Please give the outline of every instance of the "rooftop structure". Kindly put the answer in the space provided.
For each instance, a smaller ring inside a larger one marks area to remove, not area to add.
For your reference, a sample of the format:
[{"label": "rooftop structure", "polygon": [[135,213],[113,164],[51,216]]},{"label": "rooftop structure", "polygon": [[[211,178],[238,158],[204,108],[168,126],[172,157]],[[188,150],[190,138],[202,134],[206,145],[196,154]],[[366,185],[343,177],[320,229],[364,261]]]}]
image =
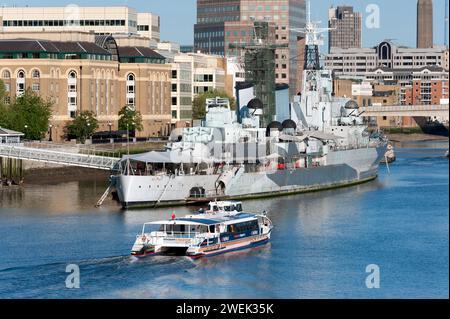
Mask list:
[{"label": "rooftop structure", "polygon": [[119,33],[132,34],[136,34],[151,39],[154,44],[160,41],[160,17],[152,13],[139,12],[132,8],[126,6],[88,7],[80,7],[76,5],[68,5],[70,6],[52,7],[0,7],[0,32],[26,32],[59,31],[69,31],[69,30],[90,32],[91,31],[97,34],[115,34]]}]

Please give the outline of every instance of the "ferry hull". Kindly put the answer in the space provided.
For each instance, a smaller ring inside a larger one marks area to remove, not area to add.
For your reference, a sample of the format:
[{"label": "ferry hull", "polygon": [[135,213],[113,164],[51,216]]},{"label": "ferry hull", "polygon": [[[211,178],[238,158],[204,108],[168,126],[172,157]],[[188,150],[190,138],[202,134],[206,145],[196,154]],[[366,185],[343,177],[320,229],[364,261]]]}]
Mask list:
[{"label": "ferry hull", "polygon": [[222,192],[216,192],[216,182],[219,178],[220,174],[210,175],[188,175],[171,177],[167,176],[136,176],[124,175],[114,176],[113,184],[116,188],[119,200],[124,208],[165,206],[170,205],[180,205],[194,203],[202,199],[191,198],[190,193],[193,188],[202,188],[213,193],[206,196],[205,200],[224,199],[242,199],[268,197],[324,190],[355,185],[376,179],[378,175],[378,166],[386,151],[385,147],[330,152],[327,157],[327,165],[319,167],[279,170],[260,172],[245,172],[229,181]]},{"label": "ferry hull", "polygon": [[187,256],[193,259],[198,259],[208,257],[212,257],[223,254],[243,250],[249,249],[264,245],[268,243],[269,243],[270,239],[268,236],[264,236],[266,237],[259,240],[250,242],[247,242],[243,244],[231,244],[230,246],[202,253],[195,254],[191,255],[188,254]]}]

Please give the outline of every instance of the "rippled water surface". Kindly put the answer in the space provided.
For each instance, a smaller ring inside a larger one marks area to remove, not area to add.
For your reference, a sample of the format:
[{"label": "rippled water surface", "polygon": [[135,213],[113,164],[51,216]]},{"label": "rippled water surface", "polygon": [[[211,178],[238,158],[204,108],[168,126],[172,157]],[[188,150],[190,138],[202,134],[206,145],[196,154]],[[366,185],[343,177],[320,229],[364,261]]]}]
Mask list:
[{"label": "rippled water surface", "polygon": [[[444,156],[448,143],[412,143],[396,149],[397,161],[390,165],[390,175],[385,166],[381,167],[379,179],[371,183],[338,190],[244,202],[244,209],[251,211],[267,210],[275,226],[271,243],[262,247],[195,261],[182,257],[153,257],[137,260],[128,254],[143,222],[169,218],[173,211],[178,215],[183,215],[196,209],[192,207],[182,207],[123,211],[112,202],[99,209],[93,207],[107,185],[102,182],[73,182],[54,185],[34,186],[0,191],[0,298],[342,298],[408,298],[427,297],[448,298],[449,209],[448,204],[449,176],[449,161]],[[76,264],[81,268],[80,289],[67,289],[65,285],[67,264]],[[381,289],[366,289],[366,267],[369,263],[380,266]]]}]

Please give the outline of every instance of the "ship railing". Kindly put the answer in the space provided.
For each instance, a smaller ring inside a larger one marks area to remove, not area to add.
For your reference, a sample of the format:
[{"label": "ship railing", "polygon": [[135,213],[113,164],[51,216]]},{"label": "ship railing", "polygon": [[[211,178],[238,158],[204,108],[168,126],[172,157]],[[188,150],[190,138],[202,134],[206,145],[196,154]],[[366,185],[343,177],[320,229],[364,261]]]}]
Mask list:
[{"label": "ship railing", "polygon": [[196,245],[202,242],[207,238],[207,234],[203,233],[195,232],[188,233],[184,232],[168,232],[164,233],[159,231],[158,234],[152,235],[147,235],[148,243],[155,245],[167,245],[184,247],[187,245]]},{"label": "ship railing", "polygon": [[205,233],[199,232],[186,232],[172,231],[174,232],[168,231],[170,232],[153,232],[149,234],[146,234],[147,237],[152,238],[174,239],[182,239],[180,238],[189,239],[203,237],[205,237]]}]

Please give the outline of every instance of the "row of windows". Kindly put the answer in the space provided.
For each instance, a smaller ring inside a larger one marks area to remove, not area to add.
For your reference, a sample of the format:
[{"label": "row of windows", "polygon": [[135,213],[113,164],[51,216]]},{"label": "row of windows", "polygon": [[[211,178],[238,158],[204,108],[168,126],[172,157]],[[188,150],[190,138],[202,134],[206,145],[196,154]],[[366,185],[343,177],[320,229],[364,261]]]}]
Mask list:
[{"label": "row of windows", "polygon": [[[9,79],[11,78],[11,74],[10,71],[6,70],[5,69],[2,73],[2,79]],[[39,70],[34,69],[31,73],[33,79],[38,79],[40,78],[40,74]],[[25,78],[25,71],[21,70],[17,72],[17,78]]]},{"label": "row of windows", "polygon": [[[179,92],[184,93],[190,93],[192,90],[192,85],[187,83],[181,83]],[[172,92],[178,92],[178,85],[176,83],[172,83]]]},{"label": "row of windows", "polygon": [[194,77],[194,82],[213,82],[214,80],[214,78],[213,74],[195,74]]},{"label": "row of windows", "polygon": [[97,54],[81,53],[83,54],[75,53],[59,53],[37,52],[0,52],[0,59],[59,59],[70,60],[81,59],[94,60],[109,61],[113,58],[108,54]]},{"label": "row of windows", "polygon": [[198,18],[196,22],[200,24],[203,23],[217,23],[229,21],[239,21],[241,17],[237,16],[217,16],[213,17]]},{"label": "row of windows", "polygon": [[198,11],[199,14],[204,13],[220,13],[232,11],[238,11],[240,10],[240,6],[238,5],[234,6],[224,6],[206,7],[199,7],[197,11]]},{"label": "row of windows", "polygon": [[[126,20],[6,20],[2,22],[4,27],[17,27],[26,26],[30,27],[53,26],[126,26]],[[135,21],[129,20],[129,26],[136,26],[137,24]]]},{"label": "row of windows", "polygon": [[287,20],[288,16],[286,15],[278,15],[276,14],[272,16],[271,15],[263,16],[254,16],[252,15],[247,17],[246,15],[242,16],[242,20],[244,21],[249,20],[257,20],[261,21],[266,20],[272,21],[270,20]]},{"label": "row of windows", "polygon": [[[180,97],[180,105],[186,106],[190,106],[192,105],[192,101],[190,97]],[[177,106],[178,104],[178,98],[176,97],[172,97],[171,100],[171,105],[173,106]]]},{"label": "row of windows", "polygon": [[268,5],[265,6],[261,5],[256,6],[254,5],[249,5],[248,7],[244,6],[243,7],[243,11],[247,11],[247,10],[251,12],[256,11],[269,11],[273,10],[276,11],[280,10],[282,11],[286,11],[288,10],[288,6],[286,5],[280,5],[282,6],[276,5],[272,5],[274,6]]},{"label": "row of windows", "polygon": [[204,38],[205,39],[212,38],[223,37],[224,35],[224,31],[211,31],[209,32],[197,32],[194,34],[194,38],[200,39]]},{"label": "row of windows", "polygon": [[[216,48],[220,47],[221,49],[224,45],[224,42],[222,41],[213,41],[209,42],[200,42],[195,45],[199,48],[203,48],[205,49],[214,48],[212,47]],[[211,53],[213,53],[212,51]]]},{"label": "row of windows", "polygon": [[234,233],[240,233],[250,231],[258,230],[258,222],[256,221],[248,221],[250,222],[246,222],[233,225],[228,225],[227,228],[227,232]]},{"label": "row of windows", "polygon": [[137,27],[137,31],[149,31],[149,25],[138,25]]}]

